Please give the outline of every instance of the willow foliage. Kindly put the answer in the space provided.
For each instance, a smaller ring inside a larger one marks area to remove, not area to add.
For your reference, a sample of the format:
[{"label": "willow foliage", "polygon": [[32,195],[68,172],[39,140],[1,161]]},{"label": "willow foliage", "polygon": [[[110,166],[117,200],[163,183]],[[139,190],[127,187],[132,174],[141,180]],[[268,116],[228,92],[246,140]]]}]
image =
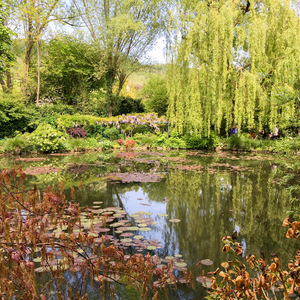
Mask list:
[{"label": "willow foliage", "polygon": [[173,63],[169,71],[169,89],[170,103],[168,113],[171,121],[178,132],[182,133],[191,131],[208,134],[212,128],[218,131],[224,129],[228,130],[233,124],[237,124],[239,128],[260,130],[262,126],[268,126],[272,129],[275,125],[285,127],[299,125],[300,47],[300,23],[297,14],[299,10],[293,1],[279,0],[241,1],[237,0],[205,1],[188,1],[182,0],[179,5],[185,13],[180,20],[181,41],[177,44],[173,58]]}]

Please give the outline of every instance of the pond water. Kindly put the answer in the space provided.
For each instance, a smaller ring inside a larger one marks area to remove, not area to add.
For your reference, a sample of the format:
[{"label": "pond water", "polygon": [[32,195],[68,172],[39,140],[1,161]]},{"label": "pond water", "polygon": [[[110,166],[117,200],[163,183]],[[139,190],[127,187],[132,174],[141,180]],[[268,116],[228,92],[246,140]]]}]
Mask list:
[{"label": "pond water", "polygon": [[[258,256],[262,249],[267,257],[276,251],[285,267],[288,260],[294,256],[299,244],[285,238],[286,229],[280,225],[294,205],[288,188],[299,185],[299,176],[291,177],[289,172],[295,163],[299,163],[299,158],[245,154],[173,151],[175,152],[136,152],[94,153],[75,155],[53,155],[34,157],[0,157],[0,168],[10,168],[18,163],[28,173],[27,184],[36,183],[38,188],[42,190],[49,185],[55,185],[59,182],[64,182],[66,195],[71,198],[70,188],[75,187],[75,200],[82,206],[92,206],[94,202],[102,202],[101,207],[119,206],[123,208],[134,225],[134,218],[129,217],[136,213],[145,214],[157,223],[150,226],[150,231],[136,232],[148,239],[157,241],[158,248],[152,252],[162,257],[180,255],[187,264],[187,268],[193,272],[195,276],[200,275],[203,268],[205,272],[215,270],[223,261],[231,258],[222,252],[222,237],[238,231],[238,240],[244,248],[243,257],[250,252]],[[194,289],[178,284],[178,290],[169,290],[169,299],[203,299],[207,292],[196,280]],[[130,287],[116,286],[116,299],[137,299],[137,293]],[[210,266],[195,267],[197,263],[204,259],[209,259],[214,263]],[[91,292],[90,299],[98,299],[98,295]],[[115,180],[121,172],[123,181]]]}]

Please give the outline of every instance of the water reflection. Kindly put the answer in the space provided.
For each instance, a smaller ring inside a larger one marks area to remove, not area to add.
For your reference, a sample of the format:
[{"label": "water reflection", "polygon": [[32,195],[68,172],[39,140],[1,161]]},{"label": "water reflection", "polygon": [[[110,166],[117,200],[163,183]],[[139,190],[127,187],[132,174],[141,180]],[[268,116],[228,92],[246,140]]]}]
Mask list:
[{"label": "water reflection", "polygon": [[[191,270],[199,274],[201,270],[195,270],[196,263],[202,259],[209,258],[214,261],[214,266],[204,268],[210,270],[216,269],[221,262],[229,257],[221,252],[222,246],[222,237],[236,230],[240,234],[238,238],[244,248],[244,254],[251,253],[258,255],[260,250],[265,251],[267,257],[273,252],[277,252],[284,266],[294,254],[297,248],[294,242],[285,238],[285,228],[281,227],[282,220],[286,217],[286,213],[291,207],[291,197],[287,189],[274,183],[273,173],[274,165],[270,160],[253,160],[238,158],[234,159],[220,156],[186,156],[181,153],[181,157],[187,160],[187,165],[200,166],[196,172],[181,169],[182,163],[166,161],[165,156],[150,157],[148,162],[129,159],[123,156],[111,158],[103,157],[98,154],[77,157],[53,158],[39,164],[63,165],[72,164],[57,174],[46,174],[29,177],[29,181],[36,181],[40,187],[50,184],[55,184],[60,180],[65,181],[67,194],[69,186],[76,186],[76,199],[82,206],[91,205],[95,201],[102,201],[104,206],[120,206],[125,209],[129,216],[137,212],[151,213],[150,217],[158,224],[151,226],[151,231],[137,233],[148,239],[156,239],[161,242],[161,247],[155,252],[163,257],[181,253]],[[152,171],[161,172],[165,175],[163,181],[151,183],[110,183],[103,177],[106,172],[134,172],[142,170],[146,172]],[[180,286],[177,291],[170,291],[170,299],[201,299],[206,294],[197,282],[195,290]],[[120,294],[116,299],[136,299],[136,294],[131,288],[118,287]],[[171,223],[168,219],[180,219],[180,223]],[[79,183],[83,183],[83,189],[79,187]]]}]

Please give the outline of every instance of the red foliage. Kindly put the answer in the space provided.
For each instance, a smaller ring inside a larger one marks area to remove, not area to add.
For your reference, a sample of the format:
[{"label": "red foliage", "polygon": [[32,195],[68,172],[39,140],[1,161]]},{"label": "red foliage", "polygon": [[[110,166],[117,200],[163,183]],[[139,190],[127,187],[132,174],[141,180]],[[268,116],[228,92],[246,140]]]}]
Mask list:
[{"label": "red foliage", "polygon": [[125,144],[126,149],[127,148],[131,148],[134,147],[135,143],[135,141],[133,140],[127,140]]},{"label": "red foliage", "polygon": [[67,129],[67,132],[71,137],[76,138],[83,138],[87,137],[87,133],[86,130],[78,127],[71,127]]},{"label": "red foliage", "polygon": [[122,139],[117,139],[116,141],[121,147],[124,143],[124,140]]}]

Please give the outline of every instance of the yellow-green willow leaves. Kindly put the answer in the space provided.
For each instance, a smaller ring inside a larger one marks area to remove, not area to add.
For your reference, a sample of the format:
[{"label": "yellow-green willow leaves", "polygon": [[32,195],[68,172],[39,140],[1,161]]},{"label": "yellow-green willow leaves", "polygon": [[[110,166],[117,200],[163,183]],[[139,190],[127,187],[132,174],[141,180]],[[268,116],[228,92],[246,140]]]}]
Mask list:
[{"label": "yellow-green willow leaves", "polygon": [[173,126],[180,133],[195,131],[207,135],[213,127],[214,130],[228,129],[235,123],[240,128],[251,130],[260,130],[263,125],[272,128],[277,124],[282,128],[299,124],[300,32],[300,22],[293,4],[288,1],[278,0],[244,1],[233,0],[221,1],[201,1],[199,4],[182,0],[180,4],[187,15],[180,21],[179,30],[182,34],[182,39],[174,51],[173,62],[169,72],[169,88],[170,104],[168,113]]}]

